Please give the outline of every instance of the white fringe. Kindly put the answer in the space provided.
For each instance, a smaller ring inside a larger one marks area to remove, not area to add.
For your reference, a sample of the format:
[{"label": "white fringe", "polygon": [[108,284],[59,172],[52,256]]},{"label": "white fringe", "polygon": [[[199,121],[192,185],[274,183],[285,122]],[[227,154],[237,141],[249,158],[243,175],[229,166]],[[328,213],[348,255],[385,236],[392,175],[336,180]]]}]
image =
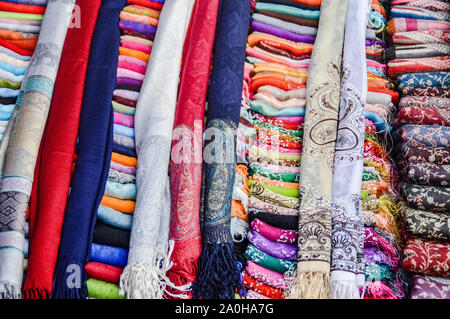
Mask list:
[{"label": "white fringe", "polygon": [[238,217],[235,216],[231,218],[230,228],[233,238],[234,242],[242,242],[247,236],[249,226],[246,221],[245,221]]},{"label": "white fringe", "polygon": [[358,287],[355,281],[340,281],[332,280],[330,286],[329,299],[361,299]]},{"label": "white fringe", "polygon": [[19,287],[15,284],[7,281],[1,281],[0,284],[0,299],[21,299],[21,287]]},{"label": "white fringe", "polygon": [[126,294],[127,299],[163,299],[165,293],[166,294],[176,298],[186,299],[189,297],[184,294],[172,294],[166,289],[169,287],[184,292],[189,291],[191,284],[189,284],[182,286],[175,286],[165,274],[171,269],[173,263],[169,260],[174,248],[174,241],[170,239],[168,252],[165,252],[159,249],[155,249],[151,263],[140,263],[128,264],[121,275],[120,280],[119,296]]}]

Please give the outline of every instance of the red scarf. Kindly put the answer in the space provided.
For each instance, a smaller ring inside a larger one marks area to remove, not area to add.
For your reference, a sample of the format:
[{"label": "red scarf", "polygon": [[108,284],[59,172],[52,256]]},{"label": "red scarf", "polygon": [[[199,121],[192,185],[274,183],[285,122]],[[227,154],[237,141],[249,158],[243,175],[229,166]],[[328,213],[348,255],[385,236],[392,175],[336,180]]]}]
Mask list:
[{"label": "red scarf", "polygon": [[53,281],[70,182],[72,162],[74,155],[86,73],[92,36],[94,31],[101,0],[76,0],[82,11],[80,28],[69,28],[66,36],[54,89],[52,101],[36,164],[33,186],[30,201],[30,228],[29,232],[30,250],[27,272],[24,288],[24,298],[48,298],[52,290]]},{"label": "red scarf", "polygon": [[[219,2],[218,0],[197,0],[193,12],[192,17],[186,38],[183,56],[183,65],[174,125],[174,145],[177,145],[176,132],[181,128],[190,132],[195,132],[195,136],[182,132],[183,139],[190,135],[189,145],[197,159],[191,159],[189,163],[177,163],[173,156],[170,171],[170,181],[172,197],[172,202],[170,226],[170,239],[176,241],[171,259],[174,264],[168,274],[171,281],[178,286],[194,282],[197,276],[197,262],[202,250],[202,244],[200,226],[200,210],[202,167],[202,131],[211,60]],[[197,123],[195,129],[193,123]]]}]

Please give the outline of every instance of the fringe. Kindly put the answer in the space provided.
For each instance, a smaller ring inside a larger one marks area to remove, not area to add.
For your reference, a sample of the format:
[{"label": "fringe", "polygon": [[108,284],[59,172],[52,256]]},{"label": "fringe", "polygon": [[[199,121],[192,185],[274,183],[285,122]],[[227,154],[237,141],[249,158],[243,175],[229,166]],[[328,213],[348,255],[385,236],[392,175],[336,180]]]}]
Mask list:
[{"label": "fringe", "polygon": [[247,222],[240,218],[235,216],[231,218],[231,219],[230,227],[234,242],[241,242],[246,239],[249,228],[249,226]]},{"label": "fringe", "polygon": [[15,284],[8,281],[1,281],[0,284],[0,299],[21,299],[21,287]]},{"label": "fringe", "polygon": [[[56,268],[54,278],[52,291],[50,295],[50,299],[87,299],[88,293],[86,283],[86,275],[84,269],[84,262],[77,260],[72,260],[62,259],[58,264]],[[67,270],[70,269],[75,269],[78,267],[80,271],[80,285],[73,287],[68,287],[68,277],[75,274]]]},{"label": "fringe", "polygon": [[171,268],[173,264],[170,259],[174,246],[174,242],[172,239],[169,243],[169,251],[165,252],[160,249],[155,249],[152,259],[150,263],[138,263],[128,264],[124,269],[120,278],[120,284],[119,295],[126,295],[128,299],[162,299],[166,293],[170,297],[187,299],[187,294],[175,294],[167,289],[170,288],[180,291],[187,291],[190,285],[176,287],[169,279],[166,274]]},{"label": "fringe", "polygon": [[50,294],[49,293],[47,290],[39,288],[30,288],[32,289],[24,290],[23,293],[23,298],[26,299],[48,299]]},{"label": "fringe", "polygon": [[329,295],[330,281],[330,277],[329,273],[321,272],[294,272],[288,271],[285,275],[288,285],[288,289],[285,290],[285,299],[327,299]]},{"label": "fringe", "polygon": [[242,290],[242,284],[239,270],[237,267],[237,263],[233,248],[233,244],[227,243],[204,243],[203,250],[198,262],[199,262],[199,272],[197,278],[192,287],[193,291],[193,298],[212,299],[234,299],[236,290]]},{"label": "fringe", "polygon": [[[196,277],[198,269],[198,264],[197,259],[193,258],[185,258],[177,263],[177,269],[172,268],[167,274],[168,277],[171,283],[176,286],[188,286],[188,289],[184,290],[183,292],[186,292],[188,300],[192,298],[192,293],[191,286]],[[181,292],[170,288],[168,289],[172,294],[176,294]],[[164,296],[169,299],[173,297],[169,295]]]},{"label": "fringe", "polygon": [[329,299],[359,299],[361,298],[358,287],[357,286],[355,281],[343,281],[331,280],[330,288]]}]

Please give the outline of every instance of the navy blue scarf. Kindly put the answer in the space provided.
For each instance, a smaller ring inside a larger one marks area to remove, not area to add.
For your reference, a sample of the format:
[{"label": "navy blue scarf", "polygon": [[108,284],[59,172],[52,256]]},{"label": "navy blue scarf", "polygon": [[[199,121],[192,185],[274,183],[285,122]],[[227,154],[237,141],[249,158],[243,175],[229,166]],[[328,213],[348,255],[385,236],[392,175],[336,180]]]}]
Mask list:
[{"label": "navy blue scarf", "polygon": [[127,0],[103,0],[100,8],[91,46],[79,126],[79,143],[78,158],[73,176],[70,195],[66,209],[56,271],[53,286],[52,299],[84,299],[87,295],[86,278],[84,267],[90,255],[90,249],[96,217],[96,213],[105,189],[111,156],[113,141],[113,112],[111,103],[115,86],[120,42],[119,15]]},{"label": "navy blue scarf", "polygon": [[[217,143],[213,154],[225,160],[223,163],[204,163],[203,178],[204,182],[202,198],[204,199],[201,215],[201,227],[203,244],[201,255],[198,262],[199,269],[196,281],[193,285],[193,297],[207,299],[233,299],[236,290],[242,287],[239,270],[237,265],[230,228],[232,197],[235,173],[235,132],[239,122],[243,82],[244,65],[246,53],[246,43],[250,13],[250,0],[221,0],[219,11],[214,48],[214,58],[208,95],[207,129],[214,128],[216,133],[215,138],[224,138]],[[229,161],[225,157],[225,152],[232,152],[233,156]],[[227,146],[227,138],[230,142]]]}]

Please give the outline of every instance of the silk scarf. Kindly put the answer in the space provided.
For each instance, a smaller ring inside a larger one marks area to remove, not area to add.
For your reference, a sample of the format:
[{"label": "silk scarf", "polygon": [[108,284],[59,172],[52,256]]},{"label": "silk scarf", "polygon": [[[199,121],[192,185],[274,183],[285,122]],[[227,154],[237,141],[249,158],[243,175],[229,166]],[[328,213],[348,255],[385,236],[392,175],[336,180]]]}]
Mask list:
[{"label": "silk scarf", "polygon": [[25,216],[32,187],[35,166],[39,148],[51,102],[55,80],[59,65],[61,54],[75,1],[69,0],[54,0],[48,5],[41,27],[40,35],[24,81],[22,85],[23,90],[17,103],[17,115],[10,135],[2,169],[2,179],[0,187],[0,230],[2,237],[0,253],[0,298],[20,298],[23,272],[24,230]]},{"label": "silk scarf", "polygon": [[139,158],[136,175],[137,196],[132,225],[128,262],[121,276],[120,285],[120,294],[126,294],[129,299],[151,298],[160,299],[166,293],[170,294],[168,287],[176,288],[167,277],[166,273],[172,266],[170,259],[174,244],[173,240],[169,240],[170,215],[170,189],[168,172],[171,149],[172,133],[174,121],[181,60],[183,45],[194,3],[193,0],[170,0],[165,2],[161,13],[149,63],[136,108],[135,121],[135,135],[137,157]]},{"label": "silk scarf", "polygon": [[367,89],[367,77],[365,52],[365,32],[364,27],[367,23],[368,3],[360,0],[349,0],[349,7],[347,12],[345,34],[339,113],[339,119],[334,158],[334,165],[332,195],[333,207],[332,213],[331,264],[331,282],[329,298],[334,299],[360,299],[359,290],[364,284],[364,236],[363,221],[361,215],[361,186],[363,162],[364,134],[365,130],[364,111]]},{"label": "silk scarf", "polygon": [[300,193],[301,198],[298,229],[299,234],[297,271],[289,276],[291,283],[286,297],[295,299],[312,298],[327,298],[329,294],[330,280],[331,247],[332,225],[332,182],[333,166],[339,107],[341,62],[345,23],[348,5],[348,1],[328,1],[322,1],[318,33],[308,72],[307,92],[306,97],[307,101],[304,128],[303,149],[300,170]]}]

